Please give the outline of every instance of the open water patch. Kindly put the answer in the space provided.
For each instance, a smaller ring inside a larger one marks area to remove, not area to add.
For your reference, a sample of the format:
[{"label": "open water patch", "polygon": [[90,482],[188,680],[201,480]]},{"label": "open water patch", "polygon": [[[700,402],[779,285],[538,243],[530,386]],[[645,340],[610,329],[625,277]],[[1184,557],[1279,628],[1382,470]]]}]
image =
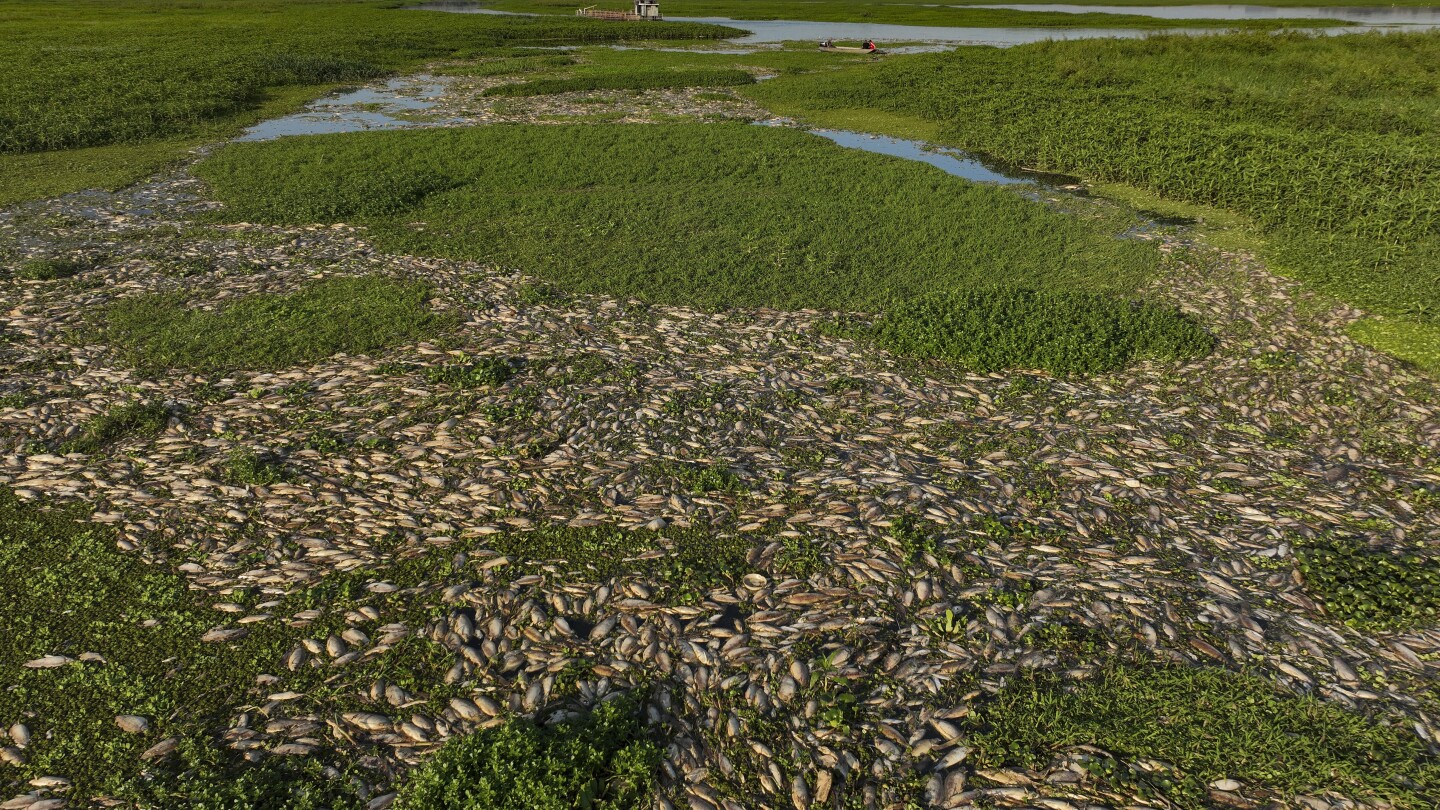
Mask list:
[{"label": "open water patch", "polygon": [[[1077,178],[1064,174],[1033,171],[954,148],[938,147],[924,142],[853,131],[822,129],[806,129],[809,134],[825,138],[841,146],[897,157],[930,165],[954,176],[973,182],[1017,187],[1018,192],[1040,203],[1055,195],[1084,197],[1088,195]],[[1169,217],[1151,211],[1136,211],[1136,224],[1116,236],[1122,239],[1150,239],[1163,229],[1195,225],[1197,221],[1189,218]],[[768,119],[754,123],[761,126],[789,126],[794,124],[788,119]]]},{"label": "open water patch", "polygon": [[[920,141],[853,131],[826,129],[806,129],[810,134],[825,138],[841,146],[897,157],[927,164],[954,176],[974,182],[991,183],[1002,185],[1035,185],[1053,189],[1060,189],[1077,184],[1076,178],[1065,175],[1030,171],[985,158],[957,149],[936,146]],[[794,123],[788,119],[768,119],[755,122],[759,126],[788,126]]]},{"label": "open water patch", "polygon": [[420,74],[388,80],[383,87],[367,87],[324,97],[308,104],[302,112],[266,121],[247,129],[237,141],[264,141],[286,136],[325,134],[433,126],[455,123],[460,119],[417,120],[400,117],[409,114],[421,113],[434,107],[444,88],[442,81],[432,76]]},{"label": "open water patch", "polygon": [[1058,185],[1062,182],[1074,182],[1071,178],[1002,167],[994,161],[983,160],[962,151],[936,147],[917,141],[842,130],[816,129],[809,132],[846,147],[898,157],[931,165],[947,173],[967,180],[1005,185],[1025,184]]},{"label": "open water patch", "polygon": [[1027,4],[1019,3],[976,5],[933,5],[939,7],[963,9],[974,8],[1079,14],[1092,13],[1137,15],[1169,20],[1214,19],[1239,21],[1246,20],[1307,19],[1348,22],[1370,26],[1417,25],[1440,26],[1440,7],[1299,7],[1265,6],[1238,4],[1208,4],[1177,6],[1117,6],[1052,3]]},{"label": "open water patch", "polygon": [[[1012,46],[1046,41],[1106,38],[1119,39],[1145,38],[1158,32],[1150,29],[1091,27],[1064,28],[1042,27],[956,27],[854,22],[831,22],[796,20],[740,20],[723,17],[667,17],[666,21],[716,24],[745,30],[749,34],[728,41],[744,45],[773,44],[790,41],[853,40],[871,39],[879,42],[926,43],[951,45]],[[1387,22],[1385,17],[1379,15],[1367,20],[1347,20],[1354,24],[1312,30],[1329,35],[1375,30],[1419,30],[1440,26],[1440,19],[1429,25],[1423,20],[1398,24]],[[451,13],[512,14],[462,3],[428,3],[410,8]],[[1224,32],[1216,28],[1168,28],[1162,32],[1168,35],[1211,35]],[[1044,6],[1016,5],[994,7],[1045,10]],[[1291,9],[1284,9],[1286,18],[1304,16],[1288,14]],[[1130,13],[1129,7],[1114,7]],[[1327,18],[1318,13],[1314,19]],[[1092,7],[1079,7],[1093,12]],[[1325,9],[1309,9],[1320,13]],[[1328,17],[1346,21],[1344,17]]]}]

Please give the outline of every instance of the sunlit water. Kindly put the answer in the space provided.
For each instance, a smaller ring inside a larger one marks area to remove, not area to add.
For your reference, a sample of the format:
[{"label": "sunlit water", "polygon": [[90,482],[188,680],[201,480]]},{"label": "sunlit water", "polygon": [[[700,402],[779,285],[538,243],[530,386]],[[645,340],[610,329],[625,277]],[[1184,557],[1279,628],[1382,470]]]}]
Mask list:
[{"label": "sunlit water", "polygon": [[[785,41],[858,40],[871,39],[881,42],[923,42],[965,45],[1010,46],[1044,41],[1107,38],[1143,38],[1157,32],[1145,29],[1092,27],[1080,28],[1013,27],[956,27],[791,20],[738,20],[721,17],[667,17],[667,21],[709,23],[743,29],[749,34],[730,41],[742,44],[780,43]],[[1371,30],[1423,30],[1440,26],[1440,20],[1406,19],[1406,25],[1395,25],[1378,16],[1364,20],[1354,20],[1355,24],[1314,30],[1330,35]],[[503,14],[508,13],[461,3],[430,3],[411,8],[456,13]],[[1215,34],[1216,28],[1170,28],[1163,31],[1172,34]],[[1210,8],[1251,9],[1255,6],[1206,6]],[[1317,12],[1315,18],[1322,18],[1329,9],[1300,9]],[[1051,7],[1015,5],[1019,9],[1042,10]],[[1101,7],[1120,11],[1131,13],[1130,7]],[[1280,14],[1280,17],[1298,18],[1305,15]],[[1407,9],[1387,9],[1401,15]],[[1358,13],[1367,9],[1341,9]],[[1094,9],[1067,5],[1062,8]],[[1253,19],[1237,16],[1229,19]],[[940,6],[945,4],[918,4]]]},{"label": "sunlit water", "polygon": [[262,141],[290,135],[308,135],[432,126],[449,121],[415,121],[395,117],[407,113],[427,110],[435,106],[433,99],[443,92],[443,85],[432,76],[419,75],[389,80],[383,88],[366,88],[324,97],[308,104],[302,112],[266,121],[248,129],[237,141]]},{"label": "sunlit water", "polygon": [[1060,177],[1030,173],[1017,169],[1002,168],[990,161],[983,161],[972,155],[956,150],[931,147],[922,142],[841,130],[818,129],[809,131],[845,147],[898,157],[930,165],[947,173],[967,180],[1005,185],[1055,182]]},{"label": "sunlit water", "polygon": [[1373,26],[1416,25],[1440,26],[1440,7],[1279,7],[1233,4],[1213,4],[1174,6],[1119,6],[1060,4],[1004,4],[961,6],[934,4],[932,7],[1001,9],[1042,12],[1127,14],[1174,20],[1202,19],[1244,20],[1308,19],[1345,21]]}]

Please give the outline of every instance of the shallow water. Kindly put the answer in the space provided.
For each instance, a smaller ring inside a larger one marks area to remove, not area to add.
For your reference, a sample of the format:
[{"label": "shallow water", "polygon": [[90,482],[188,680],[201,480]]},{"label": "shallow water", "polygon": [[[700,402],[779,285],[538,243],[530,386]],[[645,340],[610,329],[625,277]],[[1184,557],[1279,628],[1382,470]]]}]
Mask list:
[{"label": "shallow water", "polygon": [[426,110],[435,106],[433,99],[443,91],[443,85],[432,76],[418,75],[388,80],[384,88],[364,88],[336,95],[327,96],[310,103],[302,112],[262,122],[246,130],[238,141],[263,141],[285,136],[335,133],[405,128],[437,124],[442,122],[418,122],[395,117],[395,115]]},{"label": "shallow water", "polygon": [[[749,35],[731,40],[740,43],[767,43],[832,39],[844,41],[871,39],[881,42],[941,42],[957,45],[1017,45],[1049,40],[1143,37],[1152,32],[1144,29],[1074,28],[983,28],[924,26],[888,24],[775,20],[738,20],[714,17],[670,17],[670,21],[709,23],[734,27],[750,31]],[[1170,29],[1177,33],[1210,33],[1213,29]]]},{"label": "shallow water", "polygon": [[1173,6],[1118,6],[1059,4],[996,4],[961,6],[935,4],[934,7],[999,9],[1042,12],[1127,14],[1174,20],[1199,19],[1244,20],[1304,19],[1335,20],[1383,26],[1414,24],[1440,25],[1440,7],[1279,7],[1233,4],[1216,4]]},{"label": "shallow water", "polygon": [[958,150],[929,147],[922,142],[849,131],[816,129],[807,131],[846,147],[898,157],[931,165],[947,173],[970,181],[994,183],[1004,185],[1043,183],[1047,178],[1053,181],[1055,176],[1035,174],[1016,169],[1004,169],[993,163]]},{"label": "shallow water", "polygon": [[[851,131],[814,129],[808,133],[833,141],[842,146],[921,162],[968,181],[1010,186],[1029,186],[1017,190],[1029,198],[1043,202],[1056,196],[1085,196],[1086,192],[1079,186],[1076,178],[1054,173],[1033,172],[980,157],[962,150],[931,146],[923,142]],[[1169,227],[1195,224],[1194,220],[1167,217],[1153,212],[1137,211],[1135,224],[1115,237],[1122,239],[1149,239]],[[754,122],[761,126],[783,126],[790,123],[782,118]]]}]

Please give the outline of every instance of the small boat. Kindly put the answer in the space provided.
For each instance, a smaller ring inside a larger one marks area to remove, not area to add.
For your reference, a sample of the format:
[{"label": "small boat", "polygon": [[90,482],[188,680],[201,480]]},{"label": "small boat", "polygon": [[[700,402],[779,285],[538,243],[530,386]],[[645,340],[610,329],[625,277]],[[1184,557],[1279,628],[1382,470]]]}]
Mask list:
[{"label": "small boat", "polygon": [[867,49],[858,47],[832,46],[820,46],[819,50],[826,52],[862,54],[882,54],[887,53],[883,50],[879,49]]}]

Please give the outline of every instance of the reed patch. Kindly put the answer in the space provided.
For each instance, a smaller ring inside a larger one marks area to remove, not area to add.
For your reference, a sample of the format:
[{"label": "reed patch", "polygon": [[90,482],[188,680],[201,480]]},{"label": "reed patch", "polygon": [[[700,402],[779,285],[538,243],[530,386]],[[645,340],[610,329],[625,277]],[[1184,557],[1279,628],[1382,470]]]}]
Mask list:
[{"label": "reed patch", "polygon": [[426,284],[376,276],[320,280],[290,294],[249,296],[209,309],[195,308],[182,294],[158,294],[121,299],[106,308],[99,324],[99,335],[118,349],[133,365],[149,369],[181,368],[201,370],[236,369],[274,369],[319,361],[338,352],[366,354],[438,333],[454,322],[452,318],[429,307],[431,289]]},{"label": "reed patch", "polygon": [[[623,126],[495,126],[472,130],[372,133],[230,146],[198,168],[237,219],[283,223],[353,221],[366,223],[380,247],[392,252],[472,260],[520,268],[574,291],[713,309],[740,307],[896,312],[879,333],[897,350],[990,368],[1022,366],[1073,372],[1109,368],[1138,356],[1189,357],[1209,347],[1202,333],[1170,311],[1118,302],[1154,272],[1159,258],[1152,244],[1115,238],[1135,221],[1117,210],[1097,209],[1082,219],[999,188],[970,183],[901,159],[848,150],[802,132],[738,125]],[[978,354],[957,349],[966,338],[940,336],[937,326],[976,327],[956,313],[961,298],[947,298],[950,318],[926,322],[922,295],[964,295],[989,287],[1039,289],[1069,298],[1006,293],[986,305],[1004,302],[1018,314],[1026,301],[1036,313],[1025,322],[991,318],[983,335],[997,347]],[[1064,312],[1044,340],[1039,319]],[[408,226],[416,220],[435,224],[422,230]]]}]

